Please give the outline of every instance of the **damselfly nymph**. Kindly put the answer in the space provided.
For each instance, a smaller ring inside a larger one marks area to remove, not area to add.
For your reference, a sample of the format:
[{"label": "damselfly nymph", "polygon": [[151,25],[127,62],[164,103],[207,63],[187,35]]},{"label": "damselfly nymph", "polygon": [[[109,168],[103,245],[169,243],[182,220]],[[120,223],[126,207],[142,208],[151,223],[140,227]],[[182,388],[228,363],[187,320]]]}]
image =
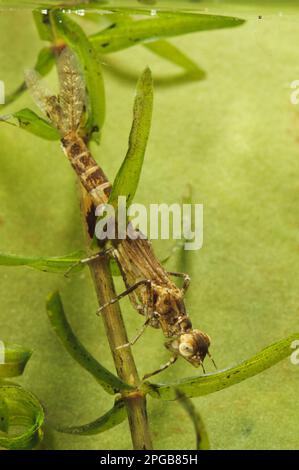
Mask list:
[{"label": "damselfly nymph", "polygon": [[[167,340],[165,345],[172,353],[172,358],[162,367],[148,376],[160,372],[176,361],[179,355],[194,366],[202,366],[206,355],[209,355],[210,337],[198,329],[193,329],[191,321],[185,309],[184,296],[189,285],[190,279],[188,275],[181,273],[168,273],[155,256],[150,242],[136,230],[136,236],[123,239],[110,241],[110,249],[106,250],[117,262],[127,289],[108,303],[100,307],[99,312],[110,304],[118,301],[123,297],[128,295],[133,305],[138,312],[145,316],[144,324],[137,336],[129,343],[118,347],[126,347],[136,342],[148,325],[154,328],[161,328]],[[57,64],[60,92],[57,96],[48,91],[43,87],[39,75],[31,70],[26,72],[26,82],[36,103],[52,123],[60,131],[63,149],[80,181],[95,207],[108,202],[111,186],[104,173],[91,154],[84,139],[85,84],[76,56],[69,48],[65,48],[57,59]],[[183,278],[183,285],[180,289],[172,280],[172,276]],[[130,230],[135,230],[129,225]]]}]

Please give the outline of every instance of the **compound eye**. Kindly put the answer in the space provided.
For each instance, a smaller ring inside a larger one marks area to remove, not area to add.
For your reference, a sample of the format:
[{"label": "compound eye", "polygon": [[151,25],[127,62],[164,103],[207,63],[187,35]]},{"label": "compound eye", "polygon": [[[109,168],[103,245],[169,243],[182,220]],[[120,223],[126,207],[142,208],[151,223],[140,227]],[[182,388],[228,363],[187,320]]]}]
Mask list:
[{"label": "compound eye", "polygon": [[182,356],[187,357],[191,357],[194,353],[193,347],[186,343],[181,343],[179,347],[179,351]]}]

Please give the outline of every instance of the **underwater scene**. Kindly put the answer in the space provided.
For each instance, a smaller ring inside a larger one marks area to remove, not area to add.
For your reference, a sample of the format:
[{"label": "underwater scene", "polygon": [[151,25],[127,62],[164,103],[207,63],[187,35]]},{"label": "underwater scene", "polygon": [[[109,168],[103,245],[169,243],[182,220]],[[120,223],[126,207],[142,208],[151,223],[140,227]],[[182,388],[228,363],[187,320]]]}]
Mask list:
[{"label": "underwater scene", "polygon": [[133,450],[182,451],[221,450],[298,450],[299,314],[298,274],[299,270],[299,10],[297,1],[188,0],[0,1],[0,450]]}]

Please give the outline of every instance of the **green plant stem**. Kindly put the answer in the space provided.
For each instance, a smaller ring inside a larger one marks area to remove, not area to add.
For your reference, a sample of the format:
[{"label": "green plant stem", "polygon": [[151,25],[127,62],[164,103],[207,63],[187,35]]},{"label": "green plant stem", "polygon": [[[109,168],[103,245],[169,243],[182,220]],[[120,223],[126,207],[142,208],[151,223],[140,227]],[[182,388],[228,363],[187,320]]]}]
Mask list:
[{"label": "green plant stem", "polygon": [[[118,349],[116,348],[128,343],[128,337],[120,309],[119,304],[115,303],[109,305],[102,311],[101,316],[103,320],[106,333],[118,376],[125,382],[133,386],[136,386],[136,390],[130,391],[122,391],[122,397],[126,407],[133,446],[134,450],[152,450],[152,445],[147,417],[145,393],[137,389],[140,385],[140,381],[132,352],[130,347]],[[89,263],[89,266],[94,283],[99,305],[103,305],[110,302],[110,300],[116,297],[114,285],[109,265],[109,259],[105,256],[99,256]],[[81,206],[83,214],[83,222],[88,248],[91,244],[89,221],[91,213],[95,218],[94,208],[92,203],[84,188],[81,185]]]},{"label": "green plant stem", "polygon": [[[107,336],[117,372],[120,378],[131,385],[139,385],[140,381],[131,349],[129,347],[118,349],[115,348],[128,342],[126,330],[118,303],[110,305],[102,312],[102,316]],[[149,429],[146,408],[146,399],[143,393],[136,391],[131,392],[124,392],[123,396],[126,406],[134,450],[152,449],[152,444]],[[113,281],[109,267],[109,263],[106,257],[100,257],[90,263],[90,268],[94,283],[99,303],[101,305],[108,302],[116,296]]]}]

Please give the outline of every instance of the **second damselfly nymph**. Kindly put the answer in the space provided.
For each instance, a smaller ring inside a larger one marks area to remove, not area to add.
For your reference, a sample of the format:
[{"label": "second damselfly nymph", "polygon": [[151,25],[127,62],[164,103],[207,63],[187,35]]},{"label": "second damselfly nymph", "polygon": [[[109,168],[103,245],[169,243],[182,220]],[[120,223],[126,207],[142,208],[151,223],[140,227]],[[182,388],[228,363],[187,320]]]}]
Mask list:
[{"label": "second damselfly nymph", "polygon": [[[136,342],[148,325],[154,328],[161,328],[167,340],[165,345],[172,353],[171,359],[159,369],[146,377],[160,372],[175,362],[178,357],[182,357],[194,366],[202,366],[206,355],[209,355],[210,340],[209,336],[198,329],[193,329],[191,321],[186,311],[184,300],[184,296],[190,281],[189,276],[183,273],[167,272],[155,255],[150,242],[136,231],[136,238],[128,237],[120,240],[116,239],[110,242],[112,246],[106,252],[116,260],[126,286],[126,290],[106,304],[100,307],[99,312],[127,295],[138,312],[145,316],[145,321],[138,335],[126,345],[119,345],[119,347],[126,347]],[[33,69],[26,72],[26,83],[36,103],[61,134],[61,141],[64,151],[80,181],[91,199],[95,207],[108,202],[111,189],[111,185],[102,170],[96,162],[87,146],[86,137],[84,130],[84,120],[86,95],[84,78],[74,52],[69,48],[64,48],[57,60],[57,66],[60,90],[58,97],[43,86],[40,76]],[[172,280],[173,276],[183,278],[183,285],[180,289]],[[151,74],[148,68],[145,73]]]}]

